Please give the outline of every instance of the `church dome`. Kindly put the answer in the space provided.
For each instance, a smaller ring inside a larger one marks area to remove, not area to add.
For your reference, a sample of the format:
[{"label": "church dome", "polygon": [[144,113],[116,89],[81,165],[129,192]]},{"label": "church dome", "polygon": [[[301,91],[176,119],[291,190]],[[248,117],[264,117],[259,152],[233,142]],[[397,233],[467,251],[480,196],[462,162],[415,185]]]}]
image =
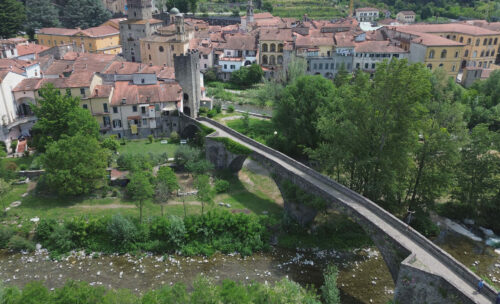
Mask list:
[{"label": "church dome", "polygon": [[180,12],[177,8],[173,7],[170,11],[170,14],[175,15],[179,14]]}]

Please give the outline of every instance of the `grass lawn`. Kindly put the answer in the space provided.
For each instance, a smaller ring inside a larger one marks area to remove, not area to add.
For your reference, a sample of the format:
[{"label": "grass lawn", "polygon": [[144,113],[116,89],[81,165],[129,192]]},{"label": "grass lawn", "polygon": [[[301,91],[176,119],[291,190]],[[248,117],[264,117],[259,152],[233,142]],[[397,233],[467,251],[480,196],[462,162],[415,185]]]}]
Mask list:
[{"label": "grass lawn", "polygon": [[124,153],[141,154],[150,152],[156,154],[161,154],[166,152],[169,157],[173,157],[176,150],[177,150],[178,146],[177,144],[163,144],[158,140],[151,143],[146,139],[137,140],[125,141],[127,143],[124,145],[120,145],[118,151],[120,154]]},{"label": "grass lawn", "polygon": [[15,163],[17,166],[17,168],[19,171],[21,166],[26,168],[28,170],[34,158],[34,156],[32,155],[27,157],[6,158],[1,159],[0,161],[4,167],[6,165],[9,163]]},{"label": "grass lawn", "polygon": [[248,131],[244,127],[242,119],[227,121],[227,126],[243,134],[248,136],[257,141],[261,143],[266,144],[266,139],[273,134],[274,130],[271,121],[262,119],[250,118],[249,127]]}]

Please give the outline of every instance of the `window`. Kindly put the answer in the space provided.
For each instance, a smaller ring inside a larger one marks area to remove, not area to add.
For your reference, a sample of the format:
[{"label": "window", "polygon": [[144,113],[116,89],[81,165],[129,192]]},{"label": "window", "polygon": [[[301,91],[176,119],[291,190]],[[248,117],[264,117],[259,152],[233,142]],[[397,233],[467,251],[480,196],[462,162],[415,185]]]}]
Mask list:
[{"label": "window", "polygon": [[264,43],[262,46],[262,51],[264,52],[268,52],[268,45]]},{"label": "window", "polygon": [[477,51],[474,51],[473,54],[472,58],[473,56],[473,58],[477,57]]},{"label": "window", "polygon": [[495,52],[496,51],[492,50],[490,55],[493,57],[495,53]]},{"label": "window", "polygon": [[110,118],[108,116],[104,116],[106,117],[103,117],[103,125],[106,127],[110,126]]},{"label": "window", "polygon": [[80,94],[83,96],[85,96],[85,88],[80,88]]},{"label": "window", "polygon": [[457,50],[455,53],[455,58],[458,58],[459,54],[459,53]]},{"label": "window", "polygon": [[489,51],[486,51],[486,55],[484,56],[489,57]]},{"label": "window", "polygon": [[144,114],[146,113],[146,107],[141,107],[141,113]]},{"label": "window", "polygon": [[452,67],[452,71],[453,73],[456,69],[456,67],[454,64]]},{"label": "window", "polygon": [[145,83],[145,79],[143,77],[141,80],[142,85],[143,84]]},{"label": "window", "polygon": [[171,51],[174,51],[174,45],[171,45]]},{"label": "window", "polygon": [[360,67],[360,63],[356,63],[356,69],[359,69]]},{"label": "window", "polygon": [[484,57],[484,49],[481,53],[480,57]]},{"label": "window", "polygon": [[[90,42],[89,44],[89,48],[92,48],[92,44]],[[62,45],[62,40],[61,43]]]},{"label": "window", "polygon": [[483,45],[487,45],[488,39],[486,38],[484,38],[483,43]]},{"label": "window", "polygon": [[470,45],[471,43],[471,38],[468,38],[467,40],[467,44]]},{"label": "window", "polygon": [[334,63],[331,63],[330,65],[330,69],[333,70],[334,68]]},{"label": "window", "polygon": [[148,50],[150,50],[150,44],[147,45]]},{"label": "window", "polygon": [[495,38],[494,41],[494,45],[497,45],[498,41],[498,38]]},{"label": "window", "polygon": [[428,64],[427,67],[428,68],[431,70],[432,70],[432,64]]},{"label": "window", "polygon": [[88,105],[87,104],[83,104],[83,107],[84,109],[88,109]]},{"label": "window", "polygon": [[446,58],[447,54],[447,50],[443,50],[441,53],[441,58]]},{"label": "window", "polygon": [[[227,64],[224,64],[224,69],[227,69]],[[264,63],[267,63],[267,59],[266,62]]]},{"label": "window", "polygon": [[152,59],[151,55],[147,56],[149,57],[149,60],[153,60]]},{"label": "window", "polygon": [[475,45],[478,46],[480,45],[480,41],[479,37],[476,41]]},{"label": "window", "polygon": [[113,123],[113,128],[121,128],[122,124],[121,120],[117,119],[115,119],[114,121],[113,119],[112,125]]},{"label": "window", "polygon": [[482,67],[482,62],[479,62],[478,66],[481,67]]},{"label": "window", "polygon": [[434,58],[435,52],[434,50],[431,50],[429,54],[429,58],[432,58],[430,59]]},{"label": "window", "polygon": [[147,119],[142,119],[142,124],[143,126],[147,126]]},{"label": "window", "polygon": [[315,63],[314,62],[313,68],[314,70],[318,69],[318,65]]},{"label": "window", "polygon": [[113,109],[113,113],[118,113],[118,107],[114,106]]},{"label": "window", "polygon": [[204,68],[207,68],[207,64],[204,64]]},{"label": "window", "polygon": [[368,69],[369,65],[368,63],[365,63],[365,69]]},{"label": "window", "polygon": [[235,69],[235,65],[230,65],[230,69],[234,70]]},{"label": "window", "polygon": [[109,104],[104,103],[103,105],[103,109],[105,113],[108,113],[109,112],[108,105]]},{"label": "window", "polygon": [[159,52],[164,52],[164,50],[163,46],[159,46]]},{"label": "window", "polygon": [[263,64],[267,64],[268,63],[268,59],[267,55],[263,55],[262,60]]},{"label": "window", "polygon": [[394,54],[393,57],[398,58],[399,58],[399,54]]},{"label": "window", "polygon": [[270,52],[275,52],[276,50],[276,46],[274,43],[270,45]]},{"label": "window", "polygon": [[203,55],[203,59],[208,59],[208,55]]},{"label": "window", "polygon": [[375,69],[375,63],[372,64],[372,69]]},{"label": "window", "polygon": [[135,104],[132,108],[133,113],[134,112],[137,112],[137,107]]},{"label": "window", "polygon": [[493,40],[491,37],[488,42],[488,45],[492,45]]},{"label": "window", "polygon": [[464,38],[462,37],[460,37],[459,40],[460,43],[463,43]]},{"label": "window", "polygon": [[464,57],[468,57],[469,55],[469,50],[466,50],[464,56]]},{"label": "window", "polygon": [[281,44],[278,44],[278,52],[283,52],[283,44],[279,43]]},{"label": "window", "polygon": [[443,67],[443,63],[441,63],[440,62],[439,67]]},{"label": "window", "polygon": [[155,104],[155,111],[160,111],[160,105],[159,104]]}]

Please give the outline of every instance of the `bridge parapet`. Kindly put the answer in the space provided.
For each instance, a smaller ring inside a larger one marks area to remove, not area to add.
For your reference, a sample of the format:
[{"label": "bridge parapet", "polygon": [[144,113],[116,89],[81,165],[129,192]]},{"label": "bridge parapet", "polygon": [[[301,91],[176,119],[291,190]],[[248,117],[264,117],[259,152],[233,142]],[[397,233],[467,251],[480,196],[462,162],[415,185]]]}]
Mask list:
[{"label": "bridge parapet", "polygon": [[[370,200],[299,162],[283,154],[241,134],[228,127],[210,119],[201,116],[198,121],[204,121],[236,138],[242,142],[261,150],[295,168],[311,176],[321,182],[331,187],[340,193],[357,202],[365,207],[382,219],[388,224],[395,228],[402,234],[417,244],[440,262],[459,276],[471,286],[475,286],[481,278],[475,274],[445,251],[433,243],[411,227],[408,229],[406,224]],[[485,284],[482,294],[493,302],[496,297],[496,291],[490,285]],[[447,282],[443,279],[442,281],[459,291],[461,290],[460,286],[456,286],[451,282]],[[464,303],[476,303],[471,298],[465,297]],[[393,278],[399,282],[398,276],[394,276],[393,271],[388,263]],[[439,277],[439,273],[433,273],[431,269],[427,273]],[[408,266],[399,270],[411,271],[407,268],[411,266],[401,263]],[[418,300],[411,303],[420,303]],[[391,237],[391,241],[397,241]],[[431,264],[426,266],[432,267]],[[435,289],[440,290],[437,286]]]}]

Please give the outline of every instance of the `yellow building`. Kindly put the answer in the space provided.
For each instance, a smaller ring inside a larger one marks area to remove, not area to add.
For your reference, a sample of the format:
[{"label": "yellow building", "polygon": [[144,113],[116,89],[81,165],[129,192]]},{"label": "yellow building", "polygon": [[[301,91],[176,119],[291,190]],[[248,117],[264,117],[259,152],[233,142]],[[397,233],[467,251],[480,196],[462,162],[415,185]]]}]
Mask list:
[{"label": "yellow building", "polygon": [[117,54],[121,53],[120,39],[119,30],[109,25],[101,25],[101,26],[90,28],[84,30],[78,29],[52,28],[42,28],[37,35],[39,44],[51,47],[58,45],[73,44],[79,47],[82,52],[110,54]]},{"label": "yellow building", "polygon": [[415,32],[427,33],[444,38],[448,40],[460,43],[465,46],[461,54],[460,69],[468,67],[490,68],[495,61],[497,51],[499,47],[500,32],[495,31],[468,24],[458,23],[450,23],[448,24],[418,24],[405,27],[408,30]]},{"label": "yellow building", "polygon": [[278,67],[282,65],[284,60],[283,55],[284,49],[291,44],[293,40],[292,35],[292,30],[287,28],[283,29],[275,28],[265,28],[260,31],[259,36],[259,43],[260,63],[265,67]]},{"label": "yellow building", "polygon": [[141,58],[141,62],[158,66],[168,66],[173,67],[174,65],[173,57],[187,53],[189,47],[189,43],[194,37],[195,27],[185,22],[183,17],[180,13],[178,16],[175,16],[175,23],[164,27],[159,28],[155,34],[147,37],[140,40]]}]

